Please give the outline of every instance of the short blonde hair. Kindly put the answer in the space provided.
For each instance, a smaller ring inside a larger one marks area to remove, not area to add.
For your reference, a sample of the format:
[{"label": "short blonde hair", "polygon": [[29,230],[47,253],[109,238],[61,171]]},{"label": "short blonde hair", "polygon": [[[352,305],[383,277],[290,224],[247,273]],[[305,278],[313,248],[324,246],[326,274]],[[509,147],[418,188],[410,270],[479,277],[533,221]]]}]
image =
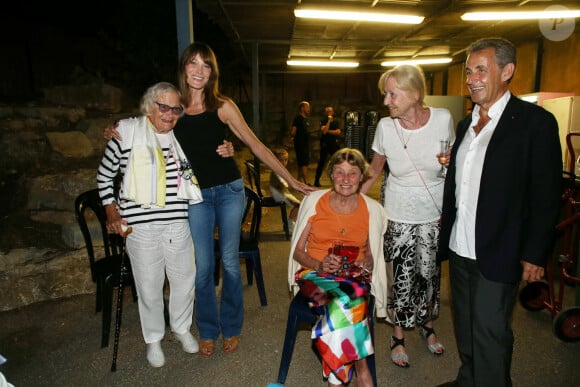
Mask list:
[{"label": "short blonde hair", "polygon": [[419,92],[419,103],[423,106],[425,106],[424,100],[426,91],[426,83],[423,71],[420,67],[412,65],[400,65],[389,70],[382,74],[378,82],[378,87],[382,95],[386,93],[384,91],[387,80],[391,77],[395,80],[399,88],[408,92]]}]

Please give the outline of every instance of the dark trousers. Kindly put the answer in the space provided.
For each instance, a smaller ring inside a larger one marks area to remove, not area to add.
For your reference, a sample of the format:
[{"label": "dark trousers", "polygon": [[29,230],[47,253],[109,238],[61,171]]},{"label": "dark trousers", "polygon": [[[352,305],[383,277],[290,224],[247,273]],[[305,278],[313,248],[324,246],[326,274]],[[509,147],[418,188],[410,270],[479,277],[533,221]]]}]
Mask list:
[{"label": "dark trousers", "polygon": [[512,387],[510,372],[514,339],[510,321],[519,288],[518,284],[505,284],[486,279],[480,271],[476,261],[461,257],[451,251],[449,265],[452,305],[456,339],[461,363],[457,378],[458,384],[462,387]]},{"label": "dark trousers", "polygon": [[338,145],[333,145],[335,146],[330,145],[325,142],[321,141],[320,144],[320,156],[317,167],[315,177],[315,183],[319,183],[319,180],[322,174],[324,168],[326,164],[327,159],[335,153],[339,149]]}]

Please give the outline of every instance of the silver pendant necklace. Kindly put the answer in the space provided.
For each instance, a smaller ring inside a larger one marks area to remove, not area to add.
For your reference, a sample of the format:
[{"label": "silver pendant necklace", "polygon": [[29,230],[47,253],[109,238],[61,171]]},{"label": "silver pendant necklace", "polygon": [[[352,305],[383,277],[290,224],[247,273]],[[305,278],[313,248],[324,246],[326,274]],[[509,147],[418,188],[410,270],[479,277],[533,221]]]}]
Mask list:
[{"label": "silver pendant necklace", "polygon": [[347,232],[346,227],[344,226],[340,216],[343,215],[342,213],[337,210],[337,208],[333,208],[331,203],[329,201],[329,206],[331,206],[331,209],[334,214],[334,216],[336,220],[337,225],[339,226],[339,230],[340,234],[344,236]]},{"label": "silver pendant necklace", "polygon": [[343,225],[340,219],[339,214],[335,212],[334,214],[338,224],[340,228],[339,233],[344,236],[346,233],[346,229]]},{"label": "silver pendant necklace", "polygon": [[397,123],[396,119],[393,119],[395,130],[402,144],[404,149],[407,149],[407,145],[409,142],[413,134],[413,132],[410,133],[409,136],[406,141],[404,140],[403,129]]}]

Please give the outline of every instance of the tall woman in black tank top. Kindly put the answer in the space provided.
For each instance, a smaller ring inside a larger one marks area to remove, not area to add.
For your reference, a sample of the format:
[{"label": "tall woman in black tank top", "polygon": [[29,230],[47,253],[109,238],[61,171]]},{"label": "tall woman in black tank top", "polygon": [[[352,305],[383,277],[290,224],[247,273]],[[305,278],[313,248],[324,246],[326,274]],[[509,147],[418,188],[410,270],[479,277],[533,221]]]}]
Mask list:
[{"label": "tall woman in black tank top", "polygon": [[[189,221],[195,248],[196,272],[196,321],[200,334],[200,354],[205,357],[211,357],[215,350],[215,343],[219,335],[223,335],[223,350],[228,353],[237,350],[242,327],[243,312],[242,284],[238,252],[241,220],[244,204],[244,189],[240,171],[233,158],[223,158],[215,153],[216,147],[221,144],[230,131],[250,148],[252,152],[274,171],[288,181],[291,187],[307,195],[313,189],[296,180],[265,145],[259,141],[247,124],[235,103],[229,98],[219,93],[219,70],[215,55],[211,48],[204,43],[196,42],[185,49],[179,61],[179,87],[182,93],[185,113],[176,126],[174,132],[192,166],[201,187],[204,202],[189,206]],[[218,229],[223,271],[223,278],[220,305],[218,309],[214,281],[215,260],[214,255],[214,229]]]}]

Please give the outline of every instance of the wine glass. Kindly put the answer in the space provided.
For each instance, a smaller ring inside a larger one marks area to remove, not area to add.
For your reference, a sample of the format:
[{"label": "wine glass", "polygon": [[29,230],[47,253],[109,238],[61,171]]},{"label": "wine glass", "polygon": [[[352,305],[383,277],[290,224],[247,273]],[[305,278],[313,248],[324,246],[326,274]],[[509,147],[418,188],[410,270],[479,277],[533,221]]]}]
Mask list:
[{"label": "wine glass", "polygon": [[438,160],[441,165],[441,168],[437,176],[441,178],[445,178],[446,176],[446,165],[448,161],[448,157],[447,153],[449,149],[450,144],[450,140],[442,140],[438,143],[440,143],[440,151],[437,155]]},{"label": "wine glass", "polygon": [[332,254],[339,256],[343,255],[342,254],[342,250],[343,244],[344,244],[342,240],[333,240],[332,245]]}]

